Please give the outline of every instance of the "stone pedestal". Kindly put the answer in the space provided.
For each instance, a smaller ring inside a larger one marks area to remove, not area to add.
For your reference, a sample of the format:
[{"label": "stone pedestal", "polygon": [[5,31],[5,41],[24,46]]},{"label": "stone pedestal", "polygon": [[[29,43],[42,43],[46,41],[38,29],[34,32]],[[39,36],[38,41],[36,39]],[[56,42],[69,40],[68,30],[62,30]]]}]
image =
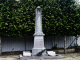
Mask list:
[{"label": "stone pedestal", "polygon": [[32,50],[32,55],[38,55],[39,56],[40,55],[45,56],[46,54],[46,49],[45,51],[46,48],[44,46],[44,37],[40,35],[36,36],[34,36],[34,46]]},{"label": "stone pedestal", "polygon": [[23,51],[23,56],[31,56],[31,52],[29,51]]}]

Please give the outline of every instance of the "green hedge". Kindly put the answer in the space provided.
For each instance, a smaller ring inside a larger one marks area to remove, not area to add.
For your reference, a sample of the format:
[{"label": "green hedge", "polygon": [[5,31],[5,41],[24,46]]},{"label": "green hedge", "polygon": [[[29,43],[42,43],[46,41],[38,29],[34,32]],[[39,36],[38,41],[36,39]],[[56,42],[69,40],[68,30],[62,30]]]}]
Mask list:
[{"label": "green hedge", "polygon": [[[80,34],[80,29],[79,31],[80,23],[80,11],[79,11],[80,9],[76,9],[76,6],[73,5],[74,2],[72,1],[69,2],[65,0],[64,2],[60,1],[60,2],[49,0],[43,0],[45,1],[41,0],[43,1],[39,0],[41,1],[33,0],[35,1],[27,1],[19,3],[17,2],[13,2],[9,1],[4,3],[5,4],[0,4],[0,36],[8,37],[21,36],[19,37],[33,35],[35,31],[35,10],[37,6],[40,6],[42,10],[42,18],[43,32],[46,34],[44,35],[56,36],[60,36],[58,35],[65,36],[63,35],[72,36],[70,35],[74,36],[73,35],[77,36],[75,35]],[[65,3],[68,2],[68,5]]]}]

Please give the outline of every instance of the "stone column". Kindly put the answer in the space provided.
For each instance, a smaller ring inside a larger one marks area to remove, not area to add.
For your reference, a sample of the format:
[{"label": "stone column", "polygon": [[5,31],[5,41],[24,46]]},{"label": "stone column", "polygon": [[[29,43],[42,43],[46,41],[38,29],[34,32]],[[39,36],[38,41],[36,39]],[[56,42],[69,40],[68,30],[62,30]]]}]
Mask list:
[{"label": "stone column", "polygon": [[0,56],[2,54],[1,43],[1,36],[0,39]]},{"label": "stone column", "polygon": [[[32,50],[32,55],[37,55],[40,52],[44,51],[41,55],[46,55],[46,51],[44,46],[44,36],[45,34],[42,32],[42,16],[41,16],[41,8],[39,6],[36,8],[36,15],[35,15],[35,32],[33,36],[34,36],[34,46]],[[45,50],[45,51],[44,50]]]}]

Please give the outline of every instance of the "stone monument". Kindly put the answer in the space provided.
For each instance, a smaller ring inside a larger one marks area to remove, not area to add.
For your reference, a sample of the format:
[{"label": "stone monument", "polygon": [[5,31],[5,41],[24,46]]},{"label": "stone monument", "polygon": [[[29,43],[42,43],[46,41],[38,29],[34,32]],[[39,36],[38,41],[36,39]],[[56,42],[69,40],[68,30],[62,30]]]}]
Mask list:
[{"label": "stone monument", "polygon": [[44,46],[44,35],[45,35],[42,30],[42,16],[40,15],[42,15],[40,6],[39,5],[36,9],[35,20],[35,32],[33,36],[34,36],[34,46],[32,50],[32,56],[34,56],[41,52],[43,53],[41,54],[42,56],[46,55],[46,49],[45,51],[46,48]]},{"label": "stone monument", "polygon": [[[22,57],[22,55],[20,55],[20,60],[25,60],[25,59],[57,59],[57,58],[63,58],[63,56],[59,55],[58,54],[55,54],[55,52],[52,51],[47,51],[47,53],[46,53],[46,48],[44,47],[44,36],[45,34],[43,33],[43,31],[42,31],[42,16],[41,15],[42,13],[41,13],[41,8],[39,6],[36,8],[36,14],[35,14],[35,32],[33,36],[34,36],[34,46],[32,50],[32,54],[30,52],[27,52],[25,53],[25,50]],[[47,54],[47,53],[49,53]],[[28,54],[27,54],[28,53]],[[24,57],[25,56],[25,57]]]}]

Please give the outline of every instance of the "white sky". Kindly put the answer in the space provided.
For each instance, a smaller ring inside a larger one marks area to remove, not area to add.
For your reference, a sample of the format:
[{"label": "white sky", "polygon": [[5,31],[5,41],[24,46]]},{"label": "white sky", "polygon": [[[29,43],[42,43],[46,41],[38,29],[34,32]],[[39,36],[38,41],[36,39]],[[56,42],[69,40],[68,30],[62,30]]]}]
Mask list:
[{"label": "white sky", "polygon": [[80,0],[74,0],[75,2],[74,6],[75,5],[77,6],[75,7],[80,7]]},{"label": "white sky", "polygon": [[80,0],[75,0],[76,3],[80,4]]}]

